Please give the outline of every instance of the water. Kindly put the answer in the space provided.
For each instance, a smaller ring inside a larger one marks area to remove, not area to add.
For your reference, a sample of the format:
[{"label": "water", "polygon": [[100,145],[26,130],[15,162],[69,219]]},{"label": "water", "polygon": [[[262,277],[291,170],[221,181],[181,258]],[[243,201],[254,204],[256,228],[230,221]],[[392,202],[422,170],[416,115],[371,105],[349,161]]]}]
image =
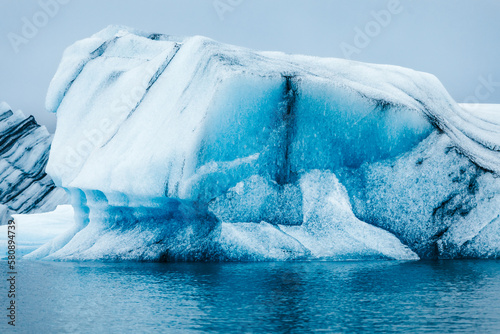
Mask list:
[{"label": "water", "polygon": [[[89,263],[33,262],[25,261],[19,264],[17,288],[19,293],[16,331],[23,333],[62,333],[69,332],[102,333],[199,332],[260,332],[279,333],[321,331],[330,332],[431,332],[500,333],[500,261],[345,262],[241,263],[176,263],[164,264],[142,263]],[[1,284],[2,310],[6,305],[6,284]],[[10,332],[3,315],[0,333]],[[2,260],[0,272],[5,277],[6,265]]]}]

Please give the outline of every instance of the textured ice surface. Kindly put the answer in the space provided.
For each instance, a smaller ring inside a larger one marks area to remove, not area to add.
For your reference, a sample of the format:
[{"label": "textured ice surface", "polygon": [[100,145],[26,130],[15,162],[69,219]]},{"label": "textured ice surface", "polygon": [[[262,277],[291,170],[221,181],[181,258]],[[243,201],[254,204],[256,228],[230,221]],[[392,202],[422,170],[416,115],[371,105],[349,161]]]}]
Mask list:
[{"label": "textured ice surface", "polygon": [[500,243],[486,245],[485,249],[491,246],[496,251],[485,251],[475,246],[471,248],[470,242],[489,224],[493,224],[500,213],[500,177],[481,169],[458,151],[448,136],[435,132],[423,141],[413,150],[394,160],[390,160],[364,166],[351,175],[346,182],[354,205],[354,211],[360,219],[394,233],[401,241],[409,246],[423,258],[485,257],[499,256]]},{"label": "textured ice surface", "polygon": [[14,111],[3,101],[0,105],[0,224],[5,224],[9,213],[34,213],[54,210],[58,204],[63,204],[67,202],[66,195],[63,189],[56,188],[50,177],[45,172],[45,167],[48,159],[50,143],[52,138],[44,127],[37,124],[32,116],[26,118],[21,111]]},{"label": "textured ice surface", "polygon": [[58,121],[47,170],[57,183],[71,193],[78,231],[66,245],[49,253],[52,258],[88,259],[117,258],[140,259],[178,259],[277,260],[310,258],[333,259],[366,259],[370,258],[415,259],[420,257],[498,256],[498,242],[484,231],[498,229],[498,176],[500,169],[500,123],[496,111],[476,113],[457,105],[434,76],[399,67],[270,52],[259,52],[224,44],[202,37],[177,38],[112,26],[67,48],[47,94],[47,109],[57,113]]},{"label": "textured ice surface", "polygon": [[417,255],[399,241],[395,236],[388,232],[361,221],[353,214],[348,195],[343,185],[339,183],[335,175],[329,172],[320,172],[316,170],[304,175],[300,180],[300,186],[303,197],[303,223],[299,226],[281,226],[285,232],[299,241],[310,250],[315,258],[344,259],[375,258],[404,259],[418,259]]},{"label": "textured ice surface", "polygon": [[11,213],[9,209],[6,205],[0,204],[0,222],[6,223],[9,219],[11,219]]}]

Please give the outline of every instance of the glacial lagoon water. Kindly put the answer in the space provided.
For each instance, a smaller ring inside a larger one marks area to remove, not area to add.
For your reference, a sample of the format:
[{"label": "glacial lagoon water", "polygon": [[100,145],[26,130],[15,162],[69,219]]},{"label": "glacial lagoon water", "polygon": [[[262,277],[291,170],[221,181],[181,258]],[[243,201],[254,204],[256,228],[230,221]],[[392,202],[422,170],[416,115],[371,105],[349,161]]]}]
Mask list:
[{"label": "glacial lagoon water", "polygon": [[[17,286],[17,317],[15,330],[7,326],[5,314],[0,325],[0,333],[130,333],[223,332],[296,333],[319,331],[336,333],[341,332],[481,333],[500,333],[500,260],[452,260],[434,261],[399,262],[391,261],[353,262],[207,263],[122,263],[23,261],[18,265]],[[7,286],[5,282],[1,284],[2,308],[6,314]],[[6,278],[6,262],[1,260],[0,274]]]}]

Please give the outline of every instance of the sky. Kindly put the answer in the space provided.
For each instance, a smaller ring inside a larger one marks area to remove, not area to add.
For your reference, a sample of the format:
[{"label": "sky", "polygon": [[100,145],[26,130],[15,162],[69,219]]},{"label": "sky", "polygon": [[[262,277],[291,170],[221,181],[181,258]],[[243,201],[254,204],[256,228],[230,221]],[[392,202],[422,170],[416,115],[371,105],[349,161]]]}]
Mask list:
[{"label": "sky", "polygon": [[5,101],[14,109],[21,109],[27,115],[32,115],[51,132],[55,131],[56,116],[45,110],[45,96],[51,79],[56,71],[64,49],[76,41],[88,37],[111,24],[125,25],[146,31],[180,36],[203,35],[219,41],[259,50],[279,51],[325,57],[347,58],[365,62],[404,66],[436,75],[457,102],[500,103],[500,0],[428,0],[400,1],[296,0],[141,0],[0,0],[0,101]]}]

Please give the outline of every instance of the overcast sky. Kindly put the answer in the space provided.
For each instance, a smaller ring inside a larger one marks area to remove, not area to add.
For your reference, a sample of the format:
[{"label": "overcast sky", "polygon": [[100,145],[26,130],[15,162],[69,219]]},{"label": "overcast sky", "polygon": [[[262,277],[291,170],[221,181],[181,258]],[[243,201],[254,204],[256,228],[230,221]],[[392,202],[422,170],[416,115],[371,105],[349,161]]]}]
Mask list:
[{"label": "overcast sky", "polygon": [[[0,0],[0,101],[4,100],[13,108],[35,116],[39,123],[46,125],[52,133],[55,128],[55,116],[45,111],[44,102],[49,83],[56,70],[64,49],[75,41],[89,36],[110,24],[121,24],[147,31],[184,36],[203,35],[220,41],[260,50],[272,50],[328,57],[337,57],[369,62],[399,65],[435,74],[457,101],[478,101],[484,103],[500,103],[500,0],[453,0],[441,1],[429,0],[401,1],[399,6],[388,1],[333,1],[205,0],[171,1],[149,0],[136,1],[124,0],[39,0]],[[54,1],[65,2],[57,8],[52,5]],[[29,31],[28,25],[34,25],[36,31]],[[372,12],[379,13],[378,20]]]}]

